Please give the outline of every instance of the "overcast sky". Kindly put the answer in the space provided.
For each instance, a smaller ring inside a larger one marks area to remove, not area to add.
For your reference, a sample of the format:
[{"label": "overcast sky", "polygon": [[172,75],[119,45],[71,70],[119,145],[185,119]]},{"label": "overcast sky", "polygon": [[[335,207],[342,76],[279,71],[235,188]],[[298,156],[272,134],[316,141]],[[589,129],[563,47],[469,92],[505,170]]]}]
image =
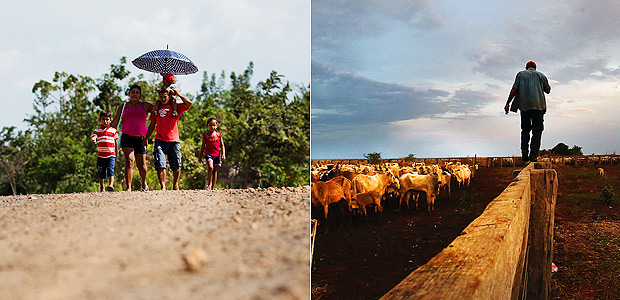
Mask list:
[{"label": "overcast sky", "polygon": [[506,156],[520,155],[520,122],[518,114],[504,115],[503,108],[517,72],[524,69],[527,61],[533,60],[549,79],[552,89],[547,98],[547,111],[541,147],[550,149],[560,142],[583,147],[584,154],[620,153],[620,2],[614,1],[426,1],[346,1],[312,0],[312,119],[312,159],[363,158],[364,153],[379,152],[383,158],[396,158],[414,154],[418,157]]},{"label": "overcast sky", "polygon": [[253,85],[268,78],[271,70],[275,70],[294,86],[302,84],[307,86],[310,82],[310,0],[270,0],[254,1],[250,0],[142,1],[89,1],[77,0],[39,1],[25,0],[3,2],[0,18],[3,46],[0,50],[0,88],[3,92],[0,102],[0,127],[17,126],[21,131],[27,127],[23,119],[33,112],[33,85],[40,80],[52,81],[55,71],[98,78],[109,71],[110,65],[117,64],[122,56],[127,56],[128,68],[134,76],[144,72],[131,65],[131,60],[151,50],[169,48],[185,54],[199,67],[199,73],[177,77],[177,84],[183,92],[199,92],[204,72],[219,74],[223,71],[241,73],[245,70],[250,61],[254,62]]}]

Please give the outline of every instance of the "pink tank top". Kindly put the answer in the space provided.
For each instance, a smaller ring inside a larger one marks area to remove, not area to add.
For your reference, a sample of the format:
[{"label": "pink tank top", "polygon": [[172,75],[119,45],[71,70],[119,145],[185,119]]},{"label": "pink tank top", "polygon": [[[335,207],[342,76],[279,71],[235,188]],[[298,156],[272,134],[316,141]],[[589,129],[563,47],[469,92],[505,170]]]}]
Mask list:
[{"label": "pink tank top", "polygon": [[126,106],[125,104],[125,109],[121,116],[122,120],[122,134],[146,136],[147,131],[147,127],[146,122],[148,115],[142,101],[135,107],[131,108],[128,102]]}]

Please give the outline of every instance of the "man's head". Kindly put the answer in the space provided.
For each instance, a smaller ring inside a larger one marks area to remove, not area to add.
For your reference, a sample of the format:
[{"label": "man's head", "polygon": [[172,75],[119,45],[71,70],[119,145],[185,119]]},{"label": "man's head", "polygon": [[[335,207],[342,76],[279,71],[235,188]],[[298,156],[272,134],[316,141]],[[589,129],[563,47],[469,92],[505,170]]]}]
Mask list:
[{"label": "man's head", "polygon": [[526,69],[532,68],[536,69],[536,63],[532,61],[530,61],[526,63]]},{"label": "man's head", "polygon": [[158,91],[159,97],[162,104],[168,104],[169,100],[173,98],[174,94],[173,93],[175,92],[169,89],[162,89]]}]

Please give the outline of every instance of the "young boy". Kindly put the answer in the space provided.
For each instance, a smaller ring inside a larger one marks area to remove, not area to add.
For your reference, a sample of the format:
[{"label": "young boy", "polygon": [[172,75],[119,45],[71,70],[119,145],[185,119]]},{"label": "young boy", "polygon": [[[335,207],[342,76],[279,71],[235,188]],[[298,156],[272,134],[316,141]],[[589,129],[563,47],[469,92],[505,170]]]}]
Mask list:
[{"label": "young boy", "polygon": [[104,191],[104,180],[109,177],[109,184],[106,189],[109,191],[114,191],[114,179],[115,159],[118,153],[117,141],[118,137],[116,129],[110,126],[112,115],[111,111],[101,111],[99,120],[100,122],[100,127],[95,129],[92,134],[91,137],[92,142],[97,145],[97,173],[100,185],[100,191]]},{"label": "young boy", "polygon": [[[162,77],[163,75],[162,82],[162,86],[156,91],[159,93],[164,91],[168,89],[172,89],[175,88],[174,81],[175,83],[175,79],[173,74],[165,74],[161,73]],[[176,100],[175,102],[173,98],[170,103],[172,107],[172,116],[178,116],[177,105]],[[152,113],[153,115],[158,116],[158,112],[160,105],[161,107],[161,102],[157,99],[154,109]]]}]

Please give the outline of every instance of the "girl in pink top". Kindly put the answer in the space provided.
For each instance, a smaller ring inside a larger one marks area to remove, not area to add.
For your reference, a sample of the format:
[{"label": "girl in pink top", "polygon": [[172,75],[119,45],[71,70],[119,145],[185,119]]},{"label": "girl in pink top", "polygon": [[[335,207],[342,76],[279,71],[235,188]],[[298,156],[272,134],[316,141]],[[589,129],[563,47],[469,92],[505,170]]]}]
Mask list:
[{"label": "girl in pink top", "polygon": [[121,146],[124,154],[125,168],[125,181],[127,184],[127,191],[132,191],[133,166],[135,161],[138,168],[141,179],[141,184],[142,190],[148,190],[148,186],[146,182],[147,167],[146,166],[146,144],[147,122],[148,112],[153,110],[153,104],[141,101],[141,87],[135,83],[130,89],[128,102],[117,109],[115,117],[110,126],[118,129],[117,126],[121,121]]},{"label": "girl in pink top", "polygon": [[208,132],[202,136],[202,144],[199,156],[199,163],[202,163],[203,154],[207,161],[207,167],[208,183],[205,189],[214,189],[217,179],[217,171],[219,166],[221,166],[221,161],[225,159],[225,148],[221,133],[217,131],[218,123],[215,118],[209,118],[207,121]]}]

